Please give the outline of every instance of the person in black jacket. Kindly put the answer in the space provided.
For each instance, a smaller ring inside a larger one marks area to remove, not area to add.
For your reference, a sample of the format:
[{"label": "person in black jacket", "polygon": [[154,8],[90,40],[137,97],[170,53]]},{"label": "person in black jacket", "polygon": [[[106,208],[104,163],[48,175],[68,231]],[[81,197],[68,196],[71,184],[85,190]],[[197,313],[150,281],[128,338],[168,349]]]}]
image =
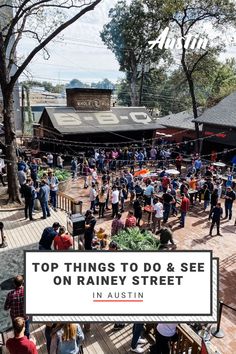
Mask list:
[{"label": "person in black jacket", "polygon": [[214,207],[213,208],[210,214],[209,221],[212,216],[212,223],[210,227],[210,230],[209,235],[212,236],[212,232],[215,225],[216,223],[217,229],[217,235],[219,236],[223,236],[220,233],[220,220],[222,216],[223,212],[223,210],[221,206],[221,203],[216,203],[218,204]]},{"label": "person in black jacket", "polygon": [[207,184],[204,184],[203,188],[204,198],[204,210],[205,212],[208,207],[210,203],[211,198],[211,194]]},{"label": "person in black jacket", "polygon": [[140,226],[140,222],[142,218],[142,203],[143,205],[142,198],[140,197],[136,199],[133,204],[134,214],[135,217],[137,221],[137,226]]},{"label": "person in black jacket", "polygon": [[224,198],[225,200],[225,219],[227,219],[229,215],[229,220],[231,220],[232,216],[232,211],[233,203],[235,199],[235,193],[232,189],[231,187],[228,187]]},{"label": "person in black jacket", "polygon": [[210,216],[213,209],[217,204],[218,202],[218,189],[214,189],[211,196],[211,207],[209,215],[209,220],[210,218]]},{"label": "person in black jacket", "polygon": [[28,219],[28,211],[29,213],[29,218],[30,220],[34,220],[32,214],[33,210],[33,206],[35,197],[35,189],[33,186],[33,180],[30,178],[29,177],[26,181],[26,183],[22,185],[22,193],[25,199],[25,219]]}]

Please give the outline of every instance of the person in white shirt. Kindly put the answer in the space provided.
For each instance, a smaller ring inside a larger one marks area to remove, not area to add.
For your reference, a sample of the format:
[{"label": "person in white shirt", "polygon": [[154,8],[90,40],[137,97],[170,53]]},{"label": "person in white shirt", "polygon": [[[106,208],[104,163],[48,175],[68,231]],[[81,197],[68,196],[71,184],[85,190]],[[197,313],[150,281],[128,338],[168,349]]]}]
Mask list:
[{"label": "person in white shirt", "polygon": [[155,214],[153,220],[153,231],[154,235],[156,232],[156,228],[158,227],[158,231],[161,227],[161,221],[163,218],[163,204],[161,203],[159,198],[155,198],[154,201],[154,206],[153,206]]},{"label": "person in white shirt", "polygon": [[112,218],[117,217],[118,215],[119,209],[118,211],[119,201],[119,192],[116,186],[114,188],[113,186],[112,195],[112,201],[111,199],[112,205]]},{"label": "person in white shirt", "polygon": [[90,210],[93,210],[91,211],[96,212],[95,208],[95,204],[97,195],[97,192],[95,187],[95,183],[93,181],[92,183],[89,195],[89,199],[91,204],[90,206]]},{"label": "person in white shirt", "polygon": [[92,172],[92,183],[96,183],[94,184],[98,183],[97,180],[98,180],[98,176],[96,167],[95,166]]},{"label": "person in white shirt", "polygon": [[57,160],[57,167],[61,169],[63,169],[63,164],[64,160],[63,160],[61,155],[58,155]]},{"label": "person in white shirt", "polygon": [[53,166],[53,156],[50,152],[47,156],[47,163],[50,168],[54,167]]},{"label": "person in white shirt", "polygon": [[169,354],[170,352],[170,342],[173,341],[177,341],[178,337],[177,333],[176,332],[177,324],[171,323],[161,323],[157,325],[156,340],[156,342],[155,353],[160,354]]},{"label": "person in white shirt", "polygon": [[59,182],[56,176],[54,175],[52,170],[50,168],[48,171],[48,184],[50,188],[50,201],[51,205],[54,209],[54,211],[57,211],[57,196],[58,186]]}]

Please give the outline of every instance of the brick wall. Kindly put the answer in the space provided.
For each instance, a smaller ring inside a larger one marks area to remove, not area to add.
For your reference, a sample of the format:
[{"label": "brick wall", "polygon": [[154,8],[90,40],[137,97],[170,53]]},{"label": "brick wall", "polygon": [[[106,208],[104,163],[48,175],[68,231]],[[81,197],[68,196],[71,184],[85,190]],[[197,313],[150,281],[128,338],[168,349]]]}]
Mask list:
[{"label": "brick wall", "polygon": [[77,110],[84,111],[108,111],[110,110],[111,102],[111,90],[93,89],[82,89],[76,88],[74,89],[68,89],[66,90],[67,98],[67,106],[69,107],[73,107]]}]

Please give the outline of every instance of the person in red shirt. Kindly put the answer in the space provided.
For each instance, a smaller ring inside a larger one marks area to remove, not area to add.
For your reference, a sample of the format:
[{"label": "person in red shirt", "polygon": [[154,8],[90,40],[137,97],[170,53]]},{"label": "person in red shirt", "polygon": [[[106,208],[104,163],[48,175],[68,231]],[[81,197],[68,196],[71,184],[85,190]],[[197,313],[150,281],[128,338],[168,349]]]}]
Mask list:
[{"label": "person in red shirt", "polygon": [[182,156],[179,154],[176,158],[175,162],[176,164],[176,168],[181,174],[182,160]]},{"label": "person in red shirt", "polygon": [[166,192],[170,183],[170,178],[169,180],[168,176],[165,175],[162,179],[162,183],[161,181],[162,185],[162,188],[164,193]]},{"label": "person in red shirt", "polygon": [[71,235],[67,233],[65,227],[60,227],[58,235],[54,238],[54,249],[57,250],[66,250],[70,249],[73,244],[73,239]]},{"label": "person in red shirt", "polygon": [[134,215],[133,211],[129,211],[125,222],[125,227],[128,228],[136,227],[136,219]]},{"label": "person in red shirt", "polygon": [[186,194],[181,194],[181,197],[182,199],[180,207],[181,213],[180,226],[183,227],[185,226],[185,218],[190,206],[190,200],[184,195]]},{"label": "person in red shirt", "polygon": [[14,338],[9,338],[6,343],[6,347],[10,353],[11,354],[38,354],[38,352],[35,343],[31,340],[29,340],[25,335],[24,337],[25,326],[25,322],[24,318],[20,317],[16,317],[13,321]]}]

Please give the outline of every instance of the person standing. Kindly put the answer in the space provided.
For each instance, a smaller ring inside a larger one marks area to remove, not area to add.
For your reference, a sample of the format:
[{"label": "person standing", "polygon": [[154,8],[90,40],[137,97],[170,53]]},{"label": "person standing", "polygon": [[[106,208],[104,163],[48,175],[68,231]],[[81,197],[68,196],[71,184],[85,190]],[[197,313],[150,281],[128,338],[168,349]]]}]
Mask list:
[{"label": "person standing", "polygon": [[10,354],[38,354],[38,352],[35,344],[32,339],[28,339],[24,334],[25,330],[25,321],[23,317],[17,317],[13,320],[13,324],[14,338],[9,338],[6,343],[6,347],[8,350]]},{"label": "person standing", "polygon": [[53,335],[52,336],[50,352],[52,351],[53,353],[62,354],[76,354],[80,353],[80,347],[84,339],[84,335],[82,330],[79,324],[69,323],[64,323],[60,329]]},{"label": "person standing", "polygon": [[93,215],[91,210],[87,210],[86,214],[85,215],[85,227],[84,238],[85,244],[84,242],[85,250],[92,250],[92,242],[94,235],[94,229],[96,224],[96,220],[94,216]]},{"label": "person standing", "polygon": [[58,185],[59,183],[57,177],[53,174],[52,170],[49,170],[48,173],[48,183],[50,190],[50,201],[52,208],[53,206],[54,211],[57,211],[57,197]]},{"label": "person standing", "polygon": [[35,196],[35,189],[33,186],[33,180],[30,178],[29,177],[26,181],[25,185],[24,183],[21,189],[22,195],[24,196],[25,200],[25,219],[27,220],[29,214],[29,218],[31,221],[34,220],[32,215],[33,209],[34,200]]},{"label": "person standing", "polygon": [[52,153],[48,153],[47,158],[47,163],[50,169],[51,168],[53,167],[53,158],[54,160]]},{"label": "person standing", "polygon": [[181,213],[180,226],[183,227],[185,226],[185,220],[188,210],[189,212],[190,205],[190,201],[183,193],[181,196],[181,203],[180,207]]},{"label": "person standing", "polygon": [[136,222],[137,222],[135,217],[133,211],[129,211],[125,222],[125,228],[129,228],[136,227]]},{"label": "person standing", "polygon": [[112,218],[116,217],[118,216],[119,208],[119,194],[120,194],[116,186],[115,185],[112,189],[112,201],[111,199],[112,207]]},{"label": "person standing", "polygon": [[84,180],[84,189],[87,189],[88,187],[88,180],[90,172],[91,172],[89,166],[87,162],[84,162],[83,166],[82,167],[82,172]]},{"label": "person standing", "polygon": [[121,210],[119,211],[124,212],[125,206],[125,200],[127,199],[128,195],[127,191],[125,187],[125,184],[123,184],[120,189],[120,194],[119,194],[121,205]]},{"label": "person standing", "polygon": [[78,162],[76,158],[77,157],[74,157],[71,162],[71,166],[72,176],[73,181],[75,181],[77,179],[78,167]]},{"label": "person standing", "polygon": [[94,182],[92,182],[92,183],[89,194],[90,206],[90,210],[94,211],[92,212],[95,213],[96,209],[95,211],[95,206],[97,195],[96,186]]},{"label": "person standing", "polygon": [[215,206],[217,205],[218,201],[218,190],[216,189],[214,189],[211,195],[211,202],[210,202],[211,204],[210,215],[212,211]]},{"label": "person standing", "polygon": [[33,181],[34,185],[35,187],[36,185],[36,184],[38,177],[38,165],[35,159],[32,159],[32,161],[30,165],[31,177]]},{"label": "person standing", "polygon": [[20,185],[20,191],[23,198],[22,188],[23,186],[26,182],[26,174],[22,166],[21,168],[17,173],[18,180]]},{"label": "person standing", "polygon": [[147,205],[151,205],[152,198],[154,194],[154,188],[152,184],[152,182],[149,178],[147,181],[147,186],[144,192],[145,206]]},{"label": "person standing", "polygon": [[155,353],[158,354],[169,354],[170,352],[170,343],[173,339],[175,342],[177,338],[176,330],[177,324],[167,323],[159,323],[157,326],[156,336],[156,340]]},{"label": "person standing", "polygon": [[204,206],[204,210],[205,212],[208,207],[210,203],[211,198],[211,194],[207,184],[204,184],[203,189]]},{"label": "person standing", "polygon": [[223,214],[223,210],[221,206],[221,203],[217,203],[217,205],[213,207],[211,211],[209,217],[209,221],[212,217],[212,223],[210,227],[210,230],[209,235],[212,236],[212,232],[215,225],[217,226],[217,236],[223,236],[220,233],[220,220]]},{"label": "person standing", "polygon": [[139,165],[139,169],[141,170],[144,163],[144,155],[142,151],[140,149],[140,151],[137,156],[137,160]]},{"label": "person standing", "polygon": [[54,239],[58,234],[58,230],[60,226],[61,225],[57,222],[53,223],[52,227],[48,227],[44,229],[40,240],[39,243],[39,250],[51,250],[51,247]]},{"label": "person standing", "polygon": [[38,195],[40,202],[43,214],[42,219],[46,219],[46,218],[51,216],[50,211],[48,205],[50,190],[50,189],[46,181],[47,180],[43,180],[45,179],[41,180],[41,184],[39,189],[39,193]]},{"label": "person standing", "polygon": [[231,187],[227,187],[225,197],[224,195],[225,203],[225,218],[226,220],[229,216],[229,220],[231,220],[232,216],[232,211],[233,203],[235,199],[235,193],[232,189]]},{"label": "person standing", "polygon": [[29,328],[29,320],[26,316],[25,318],[24,307],[24,285],[23,287],[24,280],[22,275],[17,275],[14,279],[14,281],[15,289],[9,292],[6,298],[5,304],[4,305],[4,309],[5,311],[10,310],[10,314],[12,321],[13,322],[15,318],[20,317],[24,318],[25,320],[25,332],[24,330],[25,335],[29,338],[30,333]]},{"label": "person standing", "polygon": [[197,174],[198,173],[201,171],[202,166],[202,162],[200,157],[196,159],[194,163],[194,166]]},{"label": "person standing", "polygon": [[124,229],[125,227],[124,223],[121,219],[122,214],[119,212],[116,218],[112,221],[111,230],[111,236],[117,235],[119,232],[119,231]]},{"label": "person standing", "polygon": [[153,232],[155,235],[156,231],[156,229],[157,227],[159,231],[161,227],[161,221],[163,218],[163,204],[161,203],[159,198],[156,198],[154,201],[154,210],[155,214],[153,220]]},{"label": "person standing", "polygon": [[174,199],[172,195],[171,194],[171,190],[169,189],[163,194],[162,199],[163,197],[163,210],[164,208],[163,217],[163,223],[169,222],[168,221],[169,215],[170,213],[171,205],[174,201]]},{"label": "person standing", "polygon": [[73,243],[73,239],[71,235],[68,233],[66,231],[65,227],[61,226],[58,233],[55,237],[53,243],[55,251],[56,250],[68,250],[72,247]]},{"label": "person standing", "polygon": [[131,351],[137,353],[143,353],[146,351],[139,345],[142,345],[147,344],[147,340],[141,338],[141,335],[143,331],[143,323],[134,323],[132,333],[131,347]]},{"label": "person standing", "polygon": [[136,226],[140,226],[140,222],[142,218],[142,199],[143,198],[139,197],[134,201],[133,205],[134,213],[135,219],[136,217],[137,222]]},{"label": "person standing", "polygon": [[62,157],[60,153],[57,157],[57,166],[59,169],[63,169],[63,165],[64,159],[63,161]]},{"label": "person standing", "polygon": [[176,164],[176,168],[180,173],[181,175],[182,160],[182,156],[179,154],[176,158],[175,162]]},{"label": "person standing", "polygon": [[105,185],[103,185],[100,190],[98,195],[99,205],[99,218],[104,218],[105,206],[107,198],[107,194]]}]

